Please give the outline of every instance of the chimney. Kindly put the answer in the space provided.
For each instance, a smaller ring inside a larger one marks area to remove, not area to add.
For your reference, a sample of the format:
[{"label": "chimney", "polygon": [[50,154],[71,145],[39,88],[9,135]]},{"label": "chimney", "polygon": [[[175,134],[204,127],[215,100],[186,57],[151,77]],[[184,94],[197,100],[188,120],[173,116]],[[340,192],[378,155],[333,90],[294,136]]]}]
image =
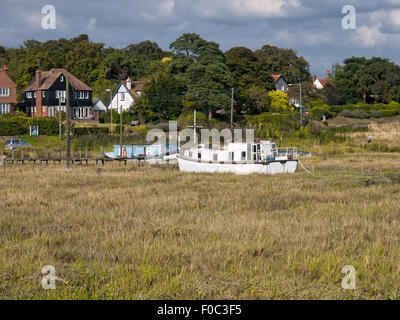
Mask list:
[{"label": "chimney", "polygon": [[36,115],[41,116],[43,116],[42,99],[42,94],[40,90],[41,84],[41,71],[38,69],[36,72]]},{"label": "chimney", "polygon": [[328,70],[326,72],[326,78],[329,79],[331,78],[331,72],[332,71]]},{"label": "chimney", "polygon": [[129,76],[128,77],[126,81],[126,85],[128,89],[129,90],[133,89],[132,88],[131,80]]},{"label": "chimney", "polygon": [[8,69],[6,64],[4,64],[3,67],[3,69],[8,76]]},{"label": "chimney", "polygon": [[41,85],[41,71],[38,69],[36,72],[36,90],[40,90],[39,89]]},{"label": "chimney", "polygon": [[312,79],[314,83],[316,81],[317,77],[317,75],[313,75]]}]

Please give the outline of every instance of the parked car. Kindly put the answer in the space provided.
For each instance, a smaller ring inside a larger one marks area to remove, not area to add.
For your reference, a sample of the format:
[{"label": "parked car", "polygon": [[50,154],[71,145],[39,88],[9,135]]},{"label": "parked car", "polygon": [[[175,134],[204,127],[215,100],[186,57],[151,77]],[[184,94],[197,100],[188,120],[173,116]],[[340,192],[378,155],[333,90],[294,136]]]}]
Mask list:
[{"label": "parked car", "polygon": [[11,140],[7,140],[5,143],[4,148],[7,149],[11,150],[22,147],[32,147],[32,145],[31,145],[24,140],[22,139],[15,139]]}]

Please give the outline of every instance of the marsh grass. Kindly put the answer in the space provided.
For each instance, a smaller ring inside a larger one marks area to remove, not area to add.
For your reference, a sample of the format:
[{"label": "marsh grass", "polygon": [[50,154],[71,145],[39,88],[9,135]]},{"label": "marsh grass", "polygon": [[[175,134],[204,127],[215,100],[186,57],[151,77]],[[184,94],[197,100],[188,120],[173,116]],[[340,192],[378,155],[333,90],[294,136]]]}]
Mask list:
[{"label": "marsh grass", "polygon": [[[69,174],[60,166],[9,165],[5,173],[0,172],[0,297],[14,299],[221,299],[398,299],[400,294],[400,188],[400,154],[355,153],[346,155],[319,156],[301,160],[308,167],[314,166],[314,175],[309,175],[301,169],[294,175],[266,176],[262,175],[238,176],[227,174],[183,174],[171,166],[129,166],[107,165],[103,168],[92,166],[74,166]],[[46,265],[54,265],[57,273],[57,290],[44,290],[41,286],[41,268]],[[357,273],[357,290],[342,290],[341,283],[343,276],[340,272],[344,265],[354,265]]]}]

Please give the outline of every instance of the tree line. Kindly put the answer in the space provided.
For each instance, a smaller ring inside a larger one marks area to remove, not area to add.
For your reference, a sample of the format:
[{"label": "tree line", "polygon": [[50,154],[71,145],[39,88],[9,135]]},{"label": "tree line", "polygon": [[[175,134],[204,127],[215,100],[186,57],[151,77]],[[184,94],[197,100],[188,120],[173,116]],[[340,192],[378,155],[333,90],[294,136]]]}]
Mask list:
[{"label": "tree line", "polygon": [[[254,51],[244,47],[234,47],[223,53],[218,43],[206,40],[196,33],[185,33],[171,43],[168,50],[161,49],[156,42],[146,41],[131,44],[121,49],[106,47],[104,43],[91,42],[86,34],[70,39],[63,39],[46,41],[26,40],[20,48],[5,48],[0,46],[0,57],[8,66],[10,75],[17,85],[19,94],[33,78],[38,67],[43,70],[54,68],[65,68],[94,89],[94,96],[100,97],[107,103],[110,95],[104,91],[108,88],[115,89],[119,82],[130,76],[132,80],[152,80],[145,88],[142,97],[131,109],[132,113],[145,120],[168,119],[176,117],[195,108],[207,115],[209,119],[216,117],[227,117],[231,102],[232,88],[234,88],[235,111],[237,116],[246,114],[251,115],[267,112],[288,111],[288,100],[273,91],[273,74],[281,74],[290,85],[302,82],[304,99],[318,99],[329,105],[363,102],[374,103],[388,102],[400,99],[400,67],[387,59],[379,58],[347,58],[343,63],[332,66],[332,80],[323,90],[314,90],[309,63],[294,50],[265,45]],[[296,98],[299,94],[299,86],[292,86],[289,92],[289,97]]]}]

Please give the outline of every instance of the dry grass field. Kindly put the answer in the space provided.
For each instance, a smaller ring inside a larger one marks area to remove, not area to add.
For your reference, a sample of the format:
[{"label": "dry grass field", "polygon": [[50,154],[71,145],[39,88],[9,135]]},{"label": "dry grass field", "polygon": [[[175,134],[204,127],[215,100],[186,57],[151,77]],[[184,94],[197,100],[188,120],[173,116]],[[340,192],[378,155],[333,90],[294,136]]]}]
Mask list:
[{"label": "dry grass field", "polygon": [[[0,298],[53,299],[354,299],[398,299],[400,295],[400,153],[364,153],[303,159],[307,168],[314,167],[314,175],[309,175],[301,169],[295,175],[266,176],[254,175],[248,176],[196,174],[181,173],[173,166],[108,166],[75,166],[69,174],[60,165],[9,165],[5,173],[0,172]],[[41,268],[46,265],[54,265],[57,273],[56,290],[44,290],[41,286]],[[340,286],[343,276],[340,272],[345,265],[353,265],[357,271],[356,290],[345,290]]]}]

